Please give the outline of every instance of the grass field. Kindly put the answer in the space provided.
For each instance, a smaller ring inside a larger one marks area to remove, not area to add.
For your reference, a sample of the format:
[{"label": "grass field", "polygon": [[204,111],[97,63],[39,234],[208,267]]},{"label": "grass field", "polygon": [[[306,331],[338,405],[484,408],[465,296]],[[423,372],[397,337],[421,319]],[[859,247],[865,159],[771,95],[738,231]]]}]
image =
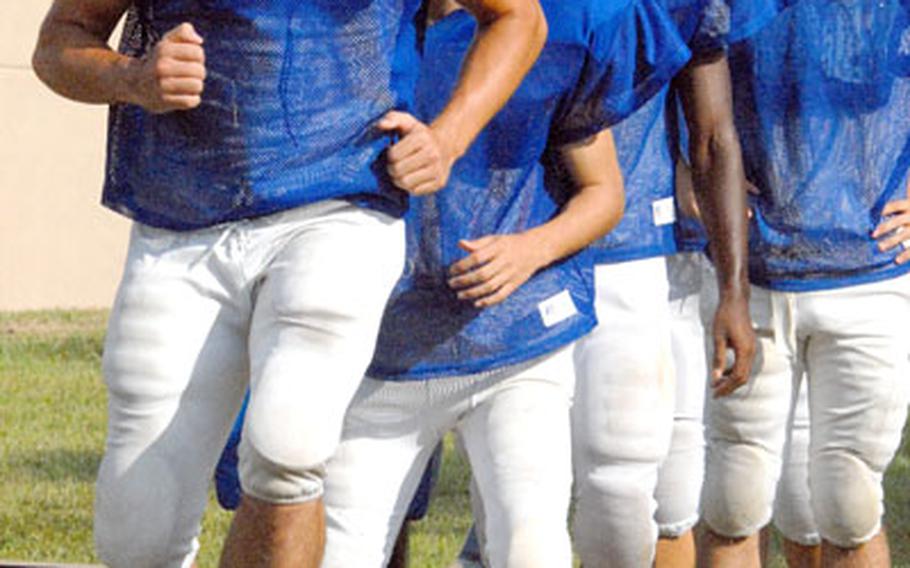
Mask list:
[{"label": "grass field", "polygon": [[[105,395],[99,372],[105,313],[99,312],[38,312],[0,315],[0,559],[81,563],[98,562],[92,550],[91,523],[93,481],[102,452],[105,423]],[[416,525],[412,538],[412,565],[419,568],[443,567],[454,558],[469,523],[466,465],[448,443],[441,477],[428,519]],[[905,445],[887,478],[888,524],[896,566],[910,567],[910,453]],[[200,568],[214,566],[230,519],[211,499],[204,519]]]}]

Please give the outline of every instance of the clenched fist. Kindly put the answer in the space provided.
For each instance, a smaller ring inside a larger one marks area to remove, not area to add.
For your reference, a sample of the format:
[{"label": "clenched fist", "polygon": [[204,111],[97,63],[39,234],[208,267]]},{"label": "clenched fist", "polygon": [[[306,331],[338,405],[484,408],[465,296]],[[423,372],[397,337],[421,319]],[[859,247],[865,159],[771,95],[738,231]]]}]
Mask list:
[{"label": "clenched fist", "polygon": [[437,191],[446,185],[455,157],[453,152],[433,129],[409,114],[397,111],[388,112],[379,122],[378,126],[381,130],[398,132],[402,139],[389,148],[387,154],[387,170],[393,181],[398,187],[413,195],[424,195]]},{"label": "clenched fist", "polygon": [[200,104],[206,76],[205,57],[202,38],[189,23],[183,23],[166,33],[147,56],[141,60],[132,84],[130,101],[141,106],[152,113],[163,113],[178,110],[186,110],[194,108]]}]

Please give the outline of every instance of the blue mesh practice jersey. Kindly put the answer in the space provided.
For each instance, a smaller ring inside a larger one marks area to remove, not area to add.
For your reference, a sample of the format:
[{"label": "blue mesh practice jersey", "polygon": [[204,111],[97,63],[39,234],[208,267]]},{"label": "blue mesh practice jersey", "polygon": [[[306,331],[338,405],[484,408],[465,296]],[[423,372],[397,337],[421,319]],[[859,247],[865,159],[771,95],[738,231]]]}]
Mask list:
[{"label": "blue mesh practice jersey", "polygon": [[[370,376],[394,380],[473,374],[528,360],[573,341],[594,326],[591,264],[576,255],[539,272],[501,304],[481,310],[457,298],[447,284],[448,266],[467,255],[458,246],[458,241],[488,235],[520,232],[550,220],[569,196],[570,189],[556,169],[559,146],[587,139],[631,113],[662,87],[689,58],[688,51],[662,7],[653,0],[544,0],[542,4],[548,20],[549,36],[539,60],[506,106],[490,123],[453,170],[449,185],[438,194],[413,200],[409,218],[407,267],[392,295],[384,317]],[[426,30],[424,63],[417,91],[417,106],[424,117],[434,116],[448,97],[456,81],[460,63],[476,30],[474,20],[465,12],[455,12]]]},{"label": "blue mesh practice jersey", "polygon": [[131,105],[114,105],[110,116],[107,173],[103,201],[108,207],[150,225],[182,231],[270,213],[328,198],[343,198],[399,215],[406,209],[406,197],[386,178],[381,156],[390,139],[373,126],[388,110],[409,107],[419,66],[418,43],[415,22],[420,0],[140,0],[130,13],[120,50],[135,57],[146,53],[163,34],[186,20],[192,23],[203,38],[208,74],[200,108],[157,115]]},{"label": "blue mesh practice jersey", "polygon": [[[625,215],[616,229],[591,246],[596,263],[612,263],[671,254],[677,251],[677,224],[678,212],[675,206],[675,186],[674,165],[678,155],[675,100],[668,87],[640,110],[614,128],[618,153],[624,176],[627,198]],[[662,0],[662,4],[668,9],[680,33],[695,54],[700,54],[725,49],[730,43],[738,41],[752,33],[774,14],[774,0]]]},{"label": "blue mesh practice jersey", "polygon": [[805,0],[782,3],[782,10],[770,26],[730,51],[737,125],[742,142],[747,177],[761,193],[753,201],[754,214],[750,237],[750,275],[754,283],[771,288],[794,291],[824,289],[890,278],[910,269],[893,263],[897,252],[880,252],[870,234],[882,220],[881,211],[887,202],[907,195],[907,171],[910,166],[910,30],[910,8],[905,0]]}]

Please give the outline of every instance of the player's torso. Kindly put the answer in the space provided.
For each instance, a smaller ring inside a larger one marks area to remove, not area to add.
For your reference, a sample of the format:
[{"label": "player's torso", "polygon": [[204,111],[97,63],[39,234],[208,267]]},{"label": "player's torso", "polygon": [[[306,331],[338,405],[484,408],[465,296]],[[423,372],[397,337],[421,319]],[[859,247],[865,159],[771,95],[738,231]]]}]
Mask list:
[{"label": "player's torso", "polygon": [[[612,232],[592,245],[593,258],[599,263],[612,263],[672,254],[678,250],[676,231],[679,213],[675,198],[675,163],[680,153],[675,142],[679,135],[676,96],[668,87],[662,93],[614,128],[618,154],[622,168],[626,193],[626,208],[622,221]],[[727,37],[731,23],[729,4],[724,0],[661,0],[680,36],[687,43],[704,49],[706,28],[712,28],[718,36]]]},{"label": "player's torso", "polygon": [[761,193],[755,200],[751,240],[751,273],[755,283],[776,288],[797,290],[834,287],[893,276],[903,271],[892,263],[896,252],[880,252],[870,234],[881,221],[881,210],[888,201],[905,198],[910,157],[910,83],[907,74],[910,11],[897,1],[876,2],[803,0],[789,3],[772,25],[731,52],[738,129],[742,140],[747,175]]},{"label": "player's torso", "polygon": [[[117,107],[112,120],[113,161],[109,170],[109,190],[123,206],[163,216],[160,224],[199,226],[267,212],[303,202],[358,193],[380,193],[382,182],[371,168],[389,139],[372,126],[387,110],[409,106],[418,60],[414,20],[418,0],[320,0],[261,2],[234,0],[152,0],[139,3],[126,29],[122,49],[131,55],[143,55],[165,32],[185,21],[191,22],[204,39],[207,75],[201,106],[193,111],[151,115],[130,107]],[[163,193],[173,197],[166,209],[153,201]]]},{"label": "player's torso", "polygon": [[618,226],[606,236],[591,245],[592,258],[598,263],[614,263],[671,254],[676,250],[674,227],[677,215],[674,200],[674,158],[669,139],[666,107],[670,90],[666,89],[631,116],[613,128],[618,157],[622,168],[626,198],[625,212]]},{"label": "player's torso", "polygon": [[[476,373],[529,359],[572,341],[593,327],[593,271],[589,260],[577,255],[538,272],[501,304],[481,311],[458,299],[446,283],[448,266],[465,256],[457,241],[486,235],[516,233],[544,223],[554,216],[575,189],[556,166],[564,129],[584,129],[587,117],[599,125],[592,114],[563,112],[582,96],[583,73],[602,62],[594,62],[597,41],[611,42],[610,26],[603,21],[623,18],[632,2],[567,2],[556,0],[543,2],[549,25],[549,38],[538,60],[512,98],[486,128],[454,169],[448,187],[434,196],[415,200],[409,213],[407,269],[390,300],[370,374],[386,378],[417,378]],[[417,89],[418,108],[423,116],[432,116],[439,110],[456,82],[459,65],[474,34],[474,23],[464,12],[455,12],[426,30],[423,71]],[[594,14],[593,6],[605,8]]]}]

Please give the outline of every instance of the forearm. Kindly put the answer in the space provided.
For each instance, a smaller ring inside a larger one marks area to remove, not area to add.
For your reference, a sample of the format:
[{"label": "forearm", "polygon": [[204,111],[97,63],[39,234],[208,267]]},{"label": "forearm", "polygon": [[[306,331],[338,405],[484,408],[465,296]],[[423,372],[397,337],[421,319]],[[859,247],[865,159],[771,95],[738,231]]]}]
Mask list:
[{"label": "forearm", "polygon": [[106,24],[92,26],[76,18],[59,15],[52,9],[43,25],[33,57],[33,67],[39,78],[53,90],[65,97],[82,102],[104,104],[130,101],[131,86],[135,79],[136,61],[111,50],[105,41],[111,32]]},{"label": "forearm", "polygon": [[721,53],[689,64],[676,80],[686,117],[690,139],[689,145],[693,187],[703,221],[709,236],[709,248],[716,267],[721,293],[735,293],[748,294],[747,247],[747,222],[746,185],[739,142],[733,119],[732,90],[726,58]]},{"label": "forearm", "polygon": [[477,36],[465,59],[457,85],[448,104],[431,126],[449,145],[455,157],[461,156],[482,129],[510,97],[538,56],[546,37],[546,23],[537,1],[523,1],[511,9],[494,14],[485,7],[485,2],[476,0],[464,3],[478,20],[479,26]]},{"label": "forearm", "polygon": [[574,254],[608,233],[620,222],[624,209],[624,199],[622,191],[614,191],[596,186],[589,186],[582,189],[571,198],[558,215],[546,223],[528,230],[525,234],[534,244],[535,250],[539,251],[541,268]]},{"label": "forearm", "polygon": [[721,293],[732,293],[748,295],[748,276],[747,257],[748,253],[746,192],[739,145],[734,131],[729,131],[710,135],[705,140],[693,141],[691,156],[693,184],[704,224],[709,236],[709,250],[714,263]]}]

